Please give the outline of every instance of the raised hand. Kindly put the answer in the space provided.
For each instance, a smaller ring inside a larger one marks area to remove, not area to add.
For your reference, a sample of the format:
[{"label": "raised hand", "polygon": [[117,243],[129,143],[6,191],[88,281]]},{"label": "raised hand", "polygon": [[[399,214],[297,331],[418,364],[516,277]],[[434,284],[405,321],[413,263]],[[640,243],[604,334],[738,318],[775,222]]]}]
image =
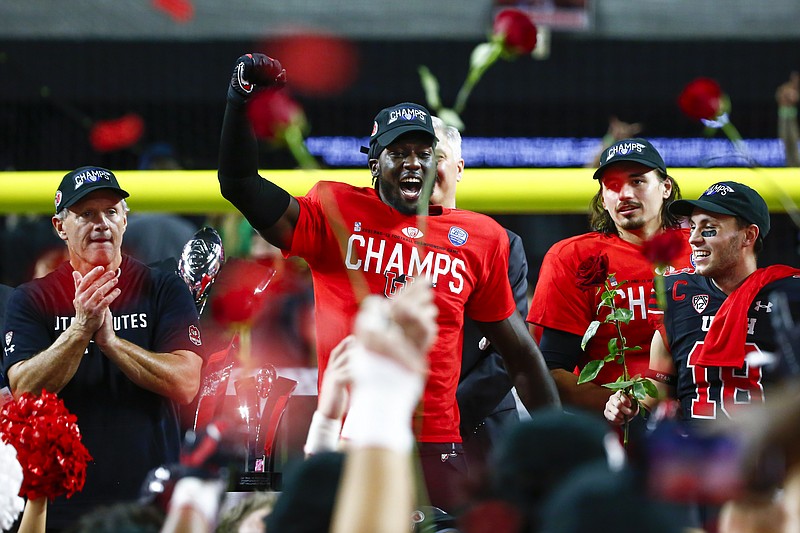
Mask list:
[{"label": "raised hand", "polygon": [[776,91],[776,100],[779,106],[788,107],[796,107],[800,98],[800,73],[795,71],[790,74],[789,80],[781,84]]},{"label": "raised hand", "polygon": [[350,365],[352,349],[355,342],[354,335],[348,335],[331,352],[329,362],[323,377],[317,410],[330,419],[341,420],[346,410],[349,395],[347,389],[351,382],[351,376]]},{"label": "raised hand", "polygon": [[376,296],[367,296],[356,319],[354,331],[356,338],[368,350],[384,355],[413,371],[422,374],[427,374],[427,353],[435,338],[438,331],[436,320],[438,313],[430,286],[422,279],[405,288],[398,298],[391,300]]},{"label": "raised hand", "polygon": [[228,91],[228,100],[234,102],[245,102],[252,94],[258,90],[270,87],[282,87],[286,82],[286,71],[282,67],[279,61],[264,54],[256,53],[249,53],[238,58],[233,71]]}]

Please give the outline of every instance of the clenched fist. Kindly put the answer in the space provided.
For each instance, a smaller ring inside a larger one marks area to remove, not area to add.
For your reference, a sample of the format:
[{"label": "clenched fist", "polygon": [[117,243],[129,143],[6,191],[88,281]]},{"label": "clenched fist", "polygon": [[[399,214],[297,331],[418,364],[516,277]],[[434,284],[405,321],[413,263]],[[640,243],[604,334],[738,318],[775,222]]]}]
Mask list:
[{"label": "clenched fist", "polygon": [[251,53],[239,57],[234,68],[228,90],[228,101],[242,103],[246,101],[254,91],[270,87],[282,87],[286,82],[286,71],[282,67],[279,61],[263,54],[257,53]]}]

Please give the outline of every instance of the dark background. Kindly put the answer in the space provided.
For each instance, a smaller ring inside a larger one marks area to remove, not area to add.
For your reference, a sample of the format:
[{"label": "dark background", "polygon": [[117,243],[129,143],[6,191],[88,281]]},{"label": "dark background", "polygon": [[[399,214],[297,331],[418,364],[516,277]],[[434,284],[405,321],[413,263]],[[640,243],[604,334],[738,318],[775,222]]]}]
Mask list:
[{"label": "dark background", "polygon": [[[0,40],[0,168],[20,170],[71,169],[89,162],[117,170],[137,168],[141,151],[152,142],[166,142],[174,147],[183,168],[215,170],[219,135],[226,89],[232,67],[239,54],[260,49],[256,41],[206,41]],[[775,88],[800,66],[800,39],[771,41],[703,40],[614,40],[570,34],[553,34],[550,58],[538,61],[527,57],[493,65],[475,88],[463,117],[467,126],[464,136],[554,136],[603,137],[611,114],[630,122],[644,122],[644,137],[699,137],[703,129],[680,113],[675,100],[685,84],[699,75],[715,78],[732,100],[732,120],[745,138],[776,138]],[[343,93],[322,97],[293,92],[293,96],[303,105],[311,127],[309,136],[368,135],[376,111],[385,106],[405,100],[424,101],[416,67],[425,64],[439,79],[444,104],[451,104],[465,76],[474,41],[354,41],[359,63],[358,75]],[[543,254],[555,241],[588,230],[587,218],[580,215],[520,215],[494,217],[523,237],[531,269],[529,280],[534,285]],[[88,124],[93,120],[116,118],[130,112],[141,114],[147,124],[144,139],[130,150],[96,154],[88,143]],[[5,266],[0,265],[0,281],[14,286],[25,279],[29,271],[28,248],[37,249],[39,239],[54,241],[46,221],[44,231],[25,230],[2,243]],[[785,215],[774,215],[773,229],[760,260],[763,265],[778,262],[799,265],[797,230]],[[287,152],[264,144],[261,156],[261,168],[292,168],[295,162]]]},{"label": "dark background", "polygon": [[[92,153],[81,117],[97,120],[115,118],[129,112],[141,114],[147,126],[143,144],[164,140],[176,147],[185,168],[214,169],[226,84],[236,57],[259,46],[251,41],[41,41],[0,41],[0,167],[20,170],[72,168],[87,161],[117,169],[137,168],[137,149],[107,154]],[[800,69],[800,40],[762,42],[722,40],[639,41],[600,39],[554,33],[550,58],[541,61],[525,58],[493,65],[473,92],[463,118],[466,124],[465,136],[511,136],[602,137],[612,113],[627,121],[644,122],[644,137],[698,137],[702,128],[680,114],[675,101],[685,83],[701,75],[715,78],[733,101],[732,120],[745,138],[775,138],[776,130],[775,88],[795,69]],[[439,79],[443,101],[451,105],[466,74],[469,55],[476,41],[355,41],[361,68],[349,88],[337,95],[322,97],[293,93],[306,110],[313,136],[342,135],[367,136],[378,109],[400,101],[424,101],[416,66],[426,64]],[[269,152],[263,166],[292,167],[292,160],[280,152]]]}]

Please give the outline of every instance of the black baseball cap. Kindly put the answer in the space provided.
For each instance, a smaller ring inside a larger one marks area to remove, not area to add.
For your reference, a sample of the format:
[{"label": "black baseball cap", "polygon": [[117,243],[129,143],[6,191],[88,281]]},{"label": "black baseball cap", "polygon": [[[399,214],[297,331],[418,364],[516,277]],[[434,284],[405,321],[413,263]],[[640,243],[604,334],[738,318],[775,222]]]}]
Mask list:
[{"label": "black baseball cap", "polygon": [[601,179],[604,168],[612,164],[623,161],[630,161],[640,163],[653,169],[657,169],[666,175],[667,171],[663,158],[650,142],[642,138],[631,138],[618,141],[603,150],[600,159],[600,164],[593,176],[596,179]]},{"label": "black baseball cap", "polygon": [[758,226],[762,237],[766,236],[770,229],[770,217],[767,205],[763,198],[753,189],[741,183],[727,181],[713,184],[696,200],[678,200],[670,204],[668,208],[671,213],[681,216],[690,216],[695,208],[699,208],[709,212],[737,216],[748,222]]},{"label": "black baseball cap", "polygon": [[55,207],[56,213],[74,204],[92,192],[102,189],[109,189],[116,192],[123,198],[127,198],[130,194],[121,188],[114,174],[109,170],[95,166],[84,166],[70,172],[63,177],[55,196]]},{"label": "black baseball cap", "polygon": [[436,140],[435,132],[430,113],[425,107],[415,103],[405,102],[381,110],[375,117],[368,150],[362,147],[362,151],[368,154],[369,159],[376,159],[385,148],[401,135],[414,131],[420,131],[432,135],[435,146]]}]

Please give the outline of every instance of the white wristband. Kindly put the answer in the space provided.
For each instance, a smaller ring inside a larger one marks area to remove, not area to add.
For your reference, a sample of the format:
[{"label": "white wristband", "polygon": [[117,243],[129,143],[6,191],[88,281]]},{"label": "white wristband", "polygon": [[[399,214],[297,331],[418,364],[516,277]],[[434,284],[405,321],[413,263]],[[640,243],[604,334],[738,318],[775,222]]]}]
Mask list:
[{"label": "white wristband", "polygon": [[363,447],[378,447],[403,452],[410,452],[415,441],[411,425],[413,413],[423,390],[424,382],[423,377],[385,356],[371,352],[360,346],[355,346],[352,367],[352,390],[349,410],[345,423],[346,432],[342,435],[347,438],[352,446]]},{"label": "white wristband", "polygon": [[342,424],[341,420],[328,418],[318,411],[315,411],[312,418],[304,448],[305,455],[310,455],[327,451],[337,450]]},{"label": "white wristband", "polygon": [[178,509],[182,507],[189,507],[195,510],[202,515],[212,528],[216,523],[221,494],[224,487],[222,480],[212,480],[206,481],[193,477],[186,477],[179,480],[176,484],[170,500],[170,509]]}]

